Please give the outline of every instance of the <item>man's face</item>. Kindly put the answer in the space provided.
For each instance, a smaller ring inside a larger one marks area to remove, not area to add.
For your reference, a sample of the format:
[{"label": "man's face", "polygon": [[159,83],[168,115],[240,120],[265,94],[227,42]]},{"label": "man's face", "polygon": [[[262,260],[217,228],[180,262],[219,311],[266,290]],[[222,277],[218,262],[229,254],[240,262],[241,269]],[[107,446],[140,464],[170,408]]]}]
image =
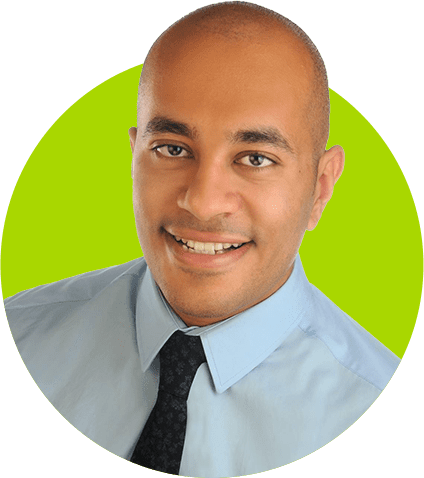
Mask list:
[{"label": "man's face", "polygon": [[278,42],[264,44],[230,43],[221,40],[205,38],[187,47],[169,45],[159,53],[153,76],[142,98],[137,131],[130,130],[133,148],[133,196],[136,224],[142,250],[156,282],[172,307],[187,324],[203,325],[227,318],[267,298],[287,280],[314,206],[315,168],[311,157],[313,147],[305,118],[312,74],[312,67],[308,55],[299,51],[299,46],[292,42],[283,48]]}]

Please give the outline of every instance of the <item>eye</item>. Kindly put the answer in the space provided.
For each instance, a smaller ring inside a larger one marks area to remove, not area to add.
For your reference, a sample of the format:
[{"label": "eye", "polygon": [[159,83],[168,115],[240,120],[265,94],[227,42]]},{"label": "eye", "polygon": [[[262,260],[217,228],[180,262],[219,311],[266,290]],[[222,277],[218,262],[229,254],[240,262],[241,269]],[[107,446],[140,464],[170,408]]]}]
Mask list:
[{"label": "eye", "polygon": [[166,145],[162,145],[154,147],[153,150],[154,151],[159,153],[163,156],[168,157],[188,157],[189,155],[188,151],[186,150],[182,147],[177,145],[167,144]]},{"label": "eye", "polygon": [[273,161],[266,157],[260,154],[256,153],[253,153],[246,155],[239,159],[238,163],[256,168],[262,168],[275,164],[274,161]]}]

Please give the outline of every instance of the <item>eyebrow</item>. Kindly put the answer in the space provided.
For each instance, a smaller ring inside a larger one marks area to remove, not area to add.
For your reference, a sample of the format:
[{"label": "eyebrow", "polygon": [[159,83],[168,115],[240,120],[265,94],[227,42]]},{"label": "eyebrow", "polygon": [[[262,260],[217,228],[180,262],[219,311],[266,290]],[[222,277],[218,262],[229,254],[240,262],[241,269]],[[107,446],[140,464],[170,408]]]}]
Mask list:
[{"label": "eyebrow", "polygon": [[[231,143],[235,144],[242,143],[256,144],[257,143],[267,144],[284,150],[294,155],[294,151],[287,139],[286,140],[277,128],[265,126],[251,129],[241,130],[229,134],[227,137]],[[156,134],[165,133],[169,133],[187,137],[193,140],[197,137],[197,130],[186,123],[177,121],[163,116],[156,116],[148,122],[144,131],[143,137]]]},{"label": "eyebrow", "polygon": [[229,136],[230,141],[235,144],[240,143],[261,143],[271,145],[284,150],[294,155],[294,151],[287,139],[283,137],[279,130],[273,127],[261,127],[247,130],[241,130],[234,133]]},{"label": "eyebrow", "polygon": [[179,135],[187,137],[191,139],[195,139],[197,135],[196,130],[185,123],[176,121],[166,117],[161,116],[157,116],[150,120],[147,124],[143,134],[143,137],[154,134],[163,133],[170,133]]}]

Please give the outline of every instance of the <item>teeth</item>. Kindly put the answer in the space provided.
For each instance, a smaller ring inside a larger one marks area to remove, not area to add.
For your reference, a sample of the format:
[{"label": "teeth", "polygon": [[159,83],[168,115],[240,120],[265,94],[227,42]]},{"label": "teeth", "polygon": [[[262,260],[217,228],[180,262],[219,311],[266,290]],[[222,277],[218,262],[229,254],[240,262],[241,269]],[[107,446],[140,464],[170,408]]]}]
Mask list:
[{"label": "teeth", "polygon": [[187,240],[178,236],[173,236],[175,240],[183,243],[182,247],[185,252],[214,255],[224,253],[226,249],[233,247],[239,247],[243,243],[206,243],[189,240]]},{"label": "teeth", "polygon": [[194,249],[197,251],[204,251],[205,249],[205,243],[199,242],[195,242],[194,245]]},{"label": "teeth", "polygon": [[204,250],[208,252],[208,253],[213,252],[213,254],[215,250],[214,247],[214,243],[205,243],[204,246]]}]

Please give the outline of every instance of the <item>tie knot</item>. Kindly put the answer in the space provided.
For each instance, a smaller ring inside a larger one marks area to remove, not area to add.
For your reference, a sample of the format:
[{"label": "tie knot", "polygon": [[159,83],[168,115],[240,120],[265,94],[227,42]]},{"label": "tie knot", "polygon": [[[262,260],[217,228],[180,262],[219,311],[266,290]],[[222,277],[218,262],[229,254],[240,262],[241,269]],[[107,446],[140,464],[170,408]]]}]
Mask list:
[{"label": "tie knot", "polygon": [[162,348],[160,352],[160,382],[159,389],[178,396],[182,398],[187,399],[191,385],[198,368],[206,359],[200,337],[187,335],[180,331],[176,331],[168,340]]}]

